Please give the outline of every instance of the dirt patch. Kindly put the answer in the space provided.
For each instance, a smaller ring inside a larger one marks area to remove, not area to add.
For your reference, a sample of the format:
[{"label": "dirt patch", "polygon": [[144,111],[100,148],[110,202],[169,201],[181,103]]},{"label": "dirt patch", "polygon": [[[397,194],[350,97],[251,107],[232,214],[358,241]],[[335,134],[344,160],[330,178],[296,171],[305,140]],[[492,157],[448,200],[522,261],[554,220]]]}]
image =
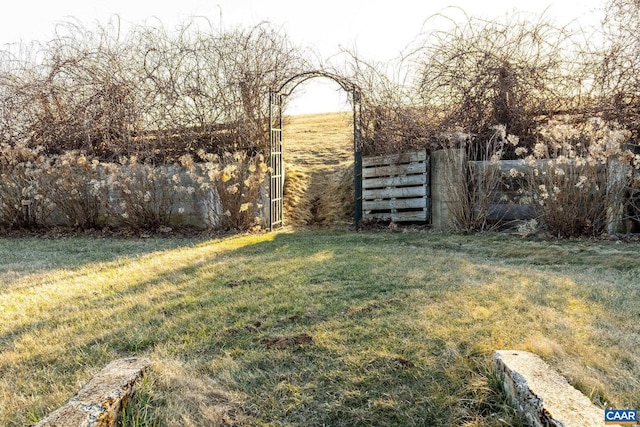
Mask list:
[{"label": "dirt patch", "polygon": [[248,331],[254,333],[258,332],[260,327],[262,326],[262,322],[258,321],[256,321],[244,327],[238,328],[228,328],[223,331],[223,335],[235,335],[239,333],[244,331]]},{"label": "dirt patch", "polygon": [[368,368],[381,369],[404,370],[414,368],[415,364],[411,361],[407,359],[400,357],[384,357],[382,358],[378,358],[368,363]]},{"label": "dirt patch", "polygon": [[250,279],[252,280],[245,279],[241,279],[237,280],[229,281],[224,284],[224,286],[231,288],[232,288],[254,284],[264,283],[266,280],[262,278],[258,277],[260,278]]},{"label": "dirt patch", "polygon": [[264,345],[265,347],[270,348],[283,349],[296,346],[307,345],[313,345],[313,339],[311,335],[304,333],[299,335],[289,336],[269,336],[264,338],[260,340],[260,344]]},{"label": "dirt patch", "polygon": [[400,306],[404,303],[401,299],[397,298],[387,298],[389,299],[370,301],[365,303],[364,305],[352,307],[347,310],[347,315],[356,317],[361,316],[370,316],[374,315],[378,312],[385,310],[392,309]]}]

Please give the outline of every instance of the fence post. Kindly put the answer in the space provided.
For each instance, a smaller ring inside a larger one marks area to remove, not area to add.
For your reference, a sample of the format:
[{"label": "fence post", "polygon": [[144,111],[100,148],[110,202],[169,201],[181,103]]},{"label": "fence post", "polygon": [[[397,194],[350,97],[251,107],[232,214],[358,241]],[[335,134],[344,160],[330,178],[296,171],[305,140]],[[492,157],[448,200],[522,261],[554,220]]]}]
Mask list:
[{"label": "fence post", "polygon": [[465,194],[461,187],[466,185],[467,160],[466,151],[463,149],[446,149],[433,152],[431,159],[431,178],[432,226],[433,230],[440,231],[451,231],[454,227],[454,219],[452,215],[452,210],[461,208],[463,201],[460,197]]},{"label": "fence post", "polygon": [[607,197],[609,197],[607,211],[607,234],[626,233],[624,205],[623,197],[625,192],[620,189],[625,185],[625,180],[629,167],[616,159],[609,159],[606,176],[607,193]]}]

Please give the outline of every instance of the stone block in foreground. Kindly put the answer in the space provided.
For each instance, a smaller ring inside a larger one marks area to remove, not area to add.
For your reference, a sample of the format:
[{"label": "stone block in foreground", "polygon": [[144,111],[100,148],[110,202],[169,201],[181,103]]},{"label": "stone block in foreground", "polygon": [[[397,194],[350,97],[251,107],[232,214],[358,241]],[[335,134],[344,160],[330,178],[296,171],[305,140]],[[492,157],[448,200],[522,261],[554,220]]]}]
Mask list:
[{"label": "stone block in foreground", "polygon": [[518,413],[525,418],[530,425],[536,427],[602,427],[604,423],[604,410],[597,407],[584,395],[569,384],[567,380],[549,366],[536,355],[528,352],[512,350],[499,350],[494,353],[494,370],[504,385],[504,389],[514,405]]},{"label": "stone block in foreground", "polygon": [[126,358],[111,362],[102,370],[98,373],[73,397],[63,406],[39,422],[35,427],[114,427],[123,405],[131,394],[135,383],[139,380],[148,369],[151,363],[150,359]]}]

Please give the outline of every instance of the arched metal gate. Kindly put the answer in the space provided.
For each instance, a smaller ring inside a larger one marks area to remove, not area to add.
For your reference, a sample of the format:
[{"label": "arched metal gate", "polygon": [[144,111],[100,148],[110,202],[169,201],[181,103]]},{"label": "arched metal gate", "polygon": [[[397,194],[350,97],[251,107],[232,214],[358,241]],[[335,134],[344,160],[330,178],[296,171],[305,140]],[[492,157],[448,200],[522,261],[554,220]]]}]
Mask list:
[{"label": "arched metal gate", "polygon": [[283,225],[283,202],[284,174],[282,156],[282,127],[283,123],[282,116],[282,96],[280,93],[271,91],[269,95],[269,127],[270,147],[269,164],[270,168],[269,187],[269,197],[270,201],[269,218],[269,225],[271,230]]},{"label": "arched metal gate", "polygon": [[332,79],[350,94],[353,111],[353,139],[354,161],[354,224],[357,230],[362,220],[362,118],[361,91],[356,85],[337,75],[320,71],[312,71],[299,74],[288,79],[276,90],[269,91],[269,128],[270,148],[269,163],[270,167],[269,190],[270,207],[269,212],[269,225],[271,230],[283,226],[283,207],[284,167],[282,158],[283,118],[283,100],[292,93],[297,86],[310,79],[317,77],[324,77]]}]

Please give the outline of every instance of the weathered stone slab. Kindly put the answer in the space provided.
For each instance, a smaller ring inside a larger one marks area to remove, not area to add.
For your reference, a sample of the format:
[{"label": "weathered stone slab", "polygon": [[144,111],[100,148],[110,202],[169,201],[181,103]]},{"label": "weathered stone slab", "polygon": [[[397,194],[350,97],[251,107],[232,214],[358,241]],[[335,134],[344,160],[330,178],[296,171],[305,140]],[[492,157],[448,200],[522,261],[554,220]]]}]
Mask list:
[{"label": "weathered stone slab", "polygon": [[584,395],[569,384],[567,380],[549,366],[536,355],[528,352],[512,350],[499,350],[494,353],[494,369],[497,375],[502,380],[506,392],[520,415],[524,417],[531,426],[538,427],[602,427],[604,423],[604,410],[597,407]]},{"label": "weathered stone slab", "polygon": [[38,423],[35,427],[114,427],[122,407],[132,392],[134,384],[141,378],[148,369],[151,363],[150,359],[127,358],[114,361],[108,364],[103,370],[98,373],[73,397],[62,407],[55,411]]}]

